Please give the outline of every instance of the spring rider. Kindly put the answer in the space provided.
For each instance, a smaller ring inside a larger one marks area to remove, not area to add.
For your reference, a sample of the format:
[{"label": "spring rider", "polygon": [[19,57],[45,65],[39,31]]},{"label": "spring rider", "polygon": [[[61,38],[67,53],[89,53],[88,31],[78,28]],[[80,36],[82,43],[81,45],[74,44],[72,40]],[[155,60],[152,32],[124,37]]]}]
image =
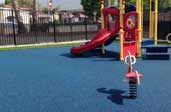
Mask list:
[{"label": "spring rider", "polygon": [[133,64],[137,63],[136,62],[136,58],[133,54],[132,56],[129,50],[128,53],[128,54],[125,58],[125,62],[128,66],[128,73],[126,74],[126,78],[130,79],[129,80],[129,90],[130,98],[136,98],[137,96],[137,88],[140,84],[140,78],[141,78],[144,76],[141,74],[137,72],[139,71],[135,70],[134,71]]}]

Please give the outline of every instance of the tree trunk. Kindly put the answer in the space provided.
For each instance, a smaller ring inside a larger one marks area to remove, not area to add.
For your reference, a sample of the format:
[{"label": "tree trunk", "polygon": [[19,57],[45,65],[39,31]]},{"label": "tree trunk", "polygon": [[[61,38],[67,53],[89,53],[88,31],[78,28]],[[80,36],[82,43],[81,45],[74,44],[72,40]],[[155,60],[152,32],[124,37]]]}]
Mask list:
[{"label": "tree trunk", "polygon": [[37,23],[37,0],[33,0],[32,7],[33,7],[32,10],[33,23],[33,24]]},{"label": "tree trunk", "polygon": [[12,0],[13,7],[15,15],[18,25],[18,33],[22,33],[27,32],[27,30],[23,23],[22,17],[20,15],[20,10],[19,9],[17,0]]},{"label": "tree trunk", "polygon": [[32,19],[31,26],[30,30],[33,31],[37,31],[38,30],[37,26],[38,20],[38,16],[37,12],[38,14],[37,9],[38,9],[37,4],[37,0],[32,0],[32,13],[31,11]]},{"label": "tree trunk", "polygon": [[111,5],[110,2],[111,4],[110,0],[106,0],[105,2],[107,3],[105,3],[107,8],[108,7]]}]

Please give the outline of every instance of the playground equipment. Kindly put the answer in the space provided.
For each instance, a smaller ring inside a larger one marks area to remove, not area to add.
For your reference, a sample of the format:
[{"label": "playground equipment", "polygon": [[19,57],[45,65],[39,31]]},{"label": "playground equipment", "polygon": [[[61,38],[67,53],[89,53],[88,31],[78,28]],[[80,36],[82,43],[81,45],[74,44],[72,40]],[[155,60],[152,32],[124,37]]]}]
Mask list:
[{"label": "playground equipment", "polygon": [[123,47],[123,53],[122,51],[120,55],[124,57],[126,56],[128,51],[132,53],[131,54],[137,57],[138,55],[138,37],[139,39],[138,34],[138,14],[134,11],[135,12],[131,12],[124,14],[123,19],[124,20],[123,23],[123,42],[121,41],[122,43],[121,44]]},{"label": "playground equipment", "polygon": [[[121,58],[119,59],[123,60],[126,55],[128,50],[133,54],[133,55],[138,56],[138,38],[138,15],[135,11],[137,9],[131,6],[124,8],[124,12],[128,12],[124,14],[122,14],[123,16],[124,17],[120,16],[120,20],[122,17],[122,22],[120,21],[119,23],[119,14],[121,12],[118,8],[114,7],[110,7],[104,8],[104,2],[105,1],[101,0],[102,22],[102,28],[92,40],[86,44],[76,48],[72,48],[70,52],[74,55],[79,55],[96,48],[101,46],[102,48],[102,53],[105,54],[105,46],[111,44],[115,39],[118,35],[120,29],[122,29],[123,36],[121,33],[120,36],[121,34],[120,40],[121,38],[121,49],[120,54]],[[122,25],[120,26],[119,24],[123,23],[123,27]],[[125,21],[127,22],[124,22]]]},{"label": "playground equipment", "polygon": [[[142,48],[144,51],[142,58],[142,59],[149,60],[169,60],[170,58],[169,48],[171,48],[170,46],[162,45],[151,45],[149,46],[143,46]],[[169,33],[166,37],[167,42],[170,43],[171,43],[171,33]]]},{"label": "playground equipment", "polygon": [[169,47],[170,49],[171,47],[167,46],[165,46],[159,45],[161,46],[157,45],[159,46],[155,46],[151,45],[153,46],[145,46],[141,48],[145,50],[143,55],[143,59],[148,60],[169,60],[170,58],[170,53],[168,51]]},{"label": "playground equipment", "polygon": [[[104,50],[104,46],[109,44],[112,43],[113,40],[117,37],[119,29],[119,19],[117,15],[119,14],[119,9],[115,8],[106,8],[103,10],[104,20],[101,20],[105,22],[102,25],[102,27],[105,27],[101,29],[91,41],[86,44],[76,48],[72,48],[71,51],[72,54],[77,55],[83,54],[85,52],[89,51],[98,47],[102,46],[102,52],[105,53]],[[111,21],[107,21],[108,14],[110,14],[111,18]]]},{"label": "playground equipment", "polygon": [[154,38],[154,42],[156,46],[157,44],[158,38],[157,40],[158,36],[157,38],[158,23],[158,0],[150,0],[150,21],[149,25],[150,23],[149,28],[149,38]]},{"label": "playground equipment", "polygon": [[171,43],[171,33],[170,33],[166,36],[166,40],[169,42],[167,43]]},{"label": "playground equipment", "polygon": [[130,53],[130,51],[128,51],[128,54],[125,58],[125,62],[128,66],[128,73],[126,74],[126,78],[130,79],[129,80],[129,93],[131,98],[136,98],[137,96],[137,87],[140,86],[140,78],[141,78],[144,76],[141,74],[137,72],[139,71],[135,70],[134,71],[133,64],[137,63],[136,62],[136,60],[135,56]]},{"label": "playground equipment", "polygon": [[[170,59],[170,55],[168,52],[169,46],[159,45],[157,45],[158,39],[158,34],[157,36],[158,30],[158,0],[150,0],[150,8],[149,33],[149,38],[152,40],[143,40],[143,19],[143,0],[137,0],[136,3],[136,11],[138,23],[136,28],[135,30],[137,35],[132,37],[136,38],[138,42],[137,41],[137,46],[127,49],[126,48],[124,45],[124,33],[128,31],[127,28],[125,31],[124,29],[125,25],[123,21],[124,16],[125,15],[124,11],[125,5],[125,0],[120,0],[120,37],[120,44],[121,48],[120,53],[120,60],[124,60],[123,59],[125,56],[125,52],[127,52],[129,50],[134,50],[130,53],[138,57],[143,57],[143,59],[161,60],[168,60]],[[171,33],[169,33],[166,38],[170,44],[171,41]],[[133,54],[135,53],[135,47],[137,50],[137,55]],[[142,54],[142,49],[145,51],[143,55]],[[124,19],[125,22],[126,20],[126,19]],[[153,44],[154,42],[154,46]],[[137,39],[136,37],[137,36]]]},{"label": "playground equipment", "polygon": [[[158,30],[158,0],[150,0],[150,18],[149,22],[150,20],[149,27],[149,38],[153,39],[154,41],[154,45],[147,46],[143,46],[142,49],[145,51],[142,57],[144,58],[142,59],[155,60],[169,60],[170,58],[170,54],[168,53],[168,49],[170,48],[169,46],[159,45],[157,45],[158,39],[158,34],[157,36]],[[170,43],[171,39],[171,35],[170,33],[166,36],[166,40]]]},{"label": "playground equipment", "polygon": [[125,0],[120,0],[119,7],[120,5],[120,60],[124,60],[125,57],[127,52],[130,51],[134,56],[139,57],[141,56],[141,44],[142,40],[141,36],[142,32],[141,17],[141,0],[140,1],[136,1],[136,11],[135,11],[128,13],[125,14]]},{"label": "playground equipment", "polygon": [[[150,26],[149,36],[152,40],[142,40],[143,34],[143,21],[142,23],[143,17],[143,0],[137,0],[136,3],[136,8],[132,9],[132,6],[131,8],[126,5],[125,0],[120,0],[119,5],[119,9],[115,7],[108,7],[104,8],[104,0],[101,0],[101,1],[102,23],[102,25],[101,23],[102,28],[92,40],[86,44],[79,47],[73,48],[71,49],[71,53],[74,55],[79,55],[89,51],[96,48],[101,47],[102,49],[102,54],[105,54],[105,46],[108,45],[113,42],[118,35],[119,35],[120,39],[120,60],[122,60],[123,61],[126,56],[128,51],[133,55],[137,57],[141,57],[142,55],[142,49],[144,49],[148,52],[144,52],[147,53],[142,56],[145,56],[147,60],[148,59],[152,59],[153,56],[155,60],[156,59],[160,59],[160,58],[161,57],[166,57],[161,59],[169,59],[169,56],[166,51],[162,51],[164,46],[160,49],[160,46],[157,46],[157,48],[155,48],[157,44],[157,32],[158,10],[157,12],[158,6],[158,0],[150,0]],[[151,52],[150,51],[148,47],[149,46],[142,46],[143,45],[150,45],[154,43],[155,45],[150,48]],[[155,50],[155,52],[152,51],[153,47]],[[165,49],[168,49],[167,45]],[[126,9],[128,10],[130,11],[126,11]],[[170,38],[170,34],[168,37]]]}]

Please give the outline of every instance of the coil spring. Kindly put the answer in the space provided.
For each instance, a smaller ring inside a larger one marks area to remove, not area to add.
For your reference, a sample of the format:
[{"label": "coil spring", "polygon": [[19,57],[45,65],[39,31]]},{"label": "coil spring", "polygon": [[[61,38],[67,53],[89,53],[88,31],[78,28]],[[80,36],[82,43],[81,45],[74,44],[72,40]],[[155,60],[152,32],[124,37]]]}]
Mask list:
[{"label": "coil spring", "polygon": [[136,80],[131,78],[130,80],[129,78],[129,93],[131,98],[136,98],[137,96],[137,87]]}]

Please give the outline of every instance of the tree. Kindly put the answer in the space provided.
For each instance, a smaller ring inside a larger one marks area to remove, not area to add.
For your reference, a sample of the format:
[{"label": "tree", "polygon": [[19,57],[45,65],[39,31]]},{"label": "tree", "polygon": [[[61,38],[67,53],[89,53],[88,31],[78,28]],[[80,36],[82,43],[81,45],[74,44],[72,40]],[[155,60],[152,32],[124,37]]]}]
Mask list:
[{"label": "tree", "polygon": [[135,4],[136,2],[136,0],[125,0],[126,3],[130,3]]},{"label": "tree", "polygon": [[58,12],[60,10],[60,6],[56,6],[55,9],[54,7],[52,11],[54,12]]},{"label": "tree", "polygon": [[48,14],[49,12],[49,11],[48,7],[45,7],[42,9],[44,13]]},{"label": "tree", "polygon": [[32,4],[32,0],[17,0],[18,4],[20,7],[24,7],[31,8]]},{"label": "tree", "polygon": [[105,1],[105,5],[106,7],[110,6],[111,2],[111,0],[103,0]]},{"label": "tree", "polygon": [[32,11],[33,24],[36,23],[37,23],[37,13],[38,9],[37,4],[37,0],[32,0],[32,8],[33,6]]},{"label": "tree", "polygon": [[27,30],[23,23],[22,17],[20,15],[20,9],[19,9],[17,0],[12,0],[13,7],[15,15],[16,21],[17,19],[18,27],[18,33],[22,33],[27,31]]},{"label": "tree", "polygon": [[171,0],[159,0],[159,11],[161,9],[165,9],[171,7]]},{"label": "tree", "polygon": [[38,17],[38,15],[39,7],[40,7],[39,0],[32,0],[31,7],[30,6],[31,10],[31,11],[33,22],[32,20],[33,24],[36,23],[37,23],[38,19],[37,21]]},{"label": "tree", "polygon": [[[158,9],[160,10],[161,9],[165,9],[169,7],[171,7],[171,0],[158,0]],[[143,0],[143,5],[144,9],[149,9],[150,5],[150,0]],[[136,4],[136,0],[126,0],[126,3]]]},{"label": "tree", "polygon": [[[19,7],[32,8],[34,0],[17,0],[18,4]],[[12,5],[12,0],[5,0],[5,4],[8,5]],[[36,4],[35,5],[39,6],[40,4],[39,5],[39,0],[36,0]]]},{"label": "tree", "polygon": [[[16,0],[18,4],[18,6],[23,7],[29,7],[30,9],[32,2],[33,1],[27,0]],[[14,3],[12,1],[14,0],[5,0],[5,4],[8,5],[12,5]]]},{"label": "tree", "polygon": [[8,5],[12,5],[12,1],[10,0],[5,0],[5,4]]},{"label": "tree", "polygon": [[114,5],[115,1],[116,0],[110,0],[111,5]]},{"label": "tree", "polygon": [[101,13],[100,8],[100,0],[81,0],[81,5],[82,5],[86,15],[91,19],[93,18],[94,14],[92,13],[96,12],[97,12],[97,13],[96,17],[99,18]]}]

